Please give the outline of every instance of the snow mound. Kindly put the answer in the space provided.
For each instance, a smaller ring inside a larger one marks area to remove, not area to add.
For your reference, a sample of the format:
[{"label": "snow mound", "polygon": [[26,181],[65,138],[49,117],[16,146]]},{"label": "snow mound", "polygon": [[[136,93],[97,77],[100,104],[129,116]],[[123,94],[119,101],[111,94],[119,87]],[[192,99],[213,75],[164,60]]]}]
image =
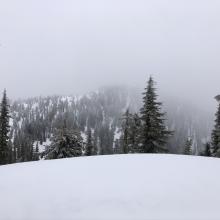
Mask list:
[{"label": "snow mound", "polygon": [[167,155],[146,155],[129,155],[86,157],[59,160],[24,163],[0,167],[0,219],[3,220],[219,220],[220,212],[219,208],[220,200],[220,178],[219,174],[220,166],[220,159],[198,157]]}]

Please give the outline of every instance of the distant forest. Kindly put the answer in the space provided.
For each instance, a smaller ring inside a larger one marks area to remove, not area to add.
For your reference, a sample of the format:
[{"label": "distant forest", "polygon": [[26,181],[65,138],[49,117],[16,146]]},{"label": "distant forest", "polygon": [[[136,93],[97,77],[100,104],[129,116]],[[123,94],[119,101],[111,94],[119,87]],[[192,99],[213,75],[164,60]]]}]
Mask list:
[{"label": "distant forest", "polygon": [[[103,88],[98,91],[82,96],[57,96],[32,98],[10,102],[5,91],[2,99],[0,117],[0,165],[19,162],[34,161],[44,159],[54,159],[83,156],[137,153],[166,153],[205,156],[220,157],[220,103],[216,114],[216,118],[214,128],[211,128],[213,122],[207,117],[189,108],[184,108],[176,102],[164,103],[160,103],[160,94],[157,94],[154,79],[150,77],[143,92],[142,96],[137,90],[125,87],[111,87]],[[215,97],[219,103],[220,96]]]}]

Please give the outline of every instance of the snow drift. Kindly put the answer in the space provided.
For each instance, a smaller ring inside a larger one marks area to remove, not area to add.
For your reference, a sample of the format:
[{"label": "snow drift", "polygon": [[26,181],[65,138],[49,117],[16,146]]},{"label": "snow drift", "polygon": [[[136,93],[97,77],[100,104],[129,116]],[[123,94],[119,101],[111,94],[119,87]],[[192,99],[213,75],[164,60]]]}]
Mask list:
[{"label": "snow drift", "polygon": [[58,160],[33,162],[4,166],[0,167],[0,220],[73,220],[122,220],[126,219],[141,220],[219,220],[220,212],[219,208],[220,200],[220,178],[219,174],[220,164],[220,159],[185,156],[165,155],[141,155],[129,155],[86,157]]}]

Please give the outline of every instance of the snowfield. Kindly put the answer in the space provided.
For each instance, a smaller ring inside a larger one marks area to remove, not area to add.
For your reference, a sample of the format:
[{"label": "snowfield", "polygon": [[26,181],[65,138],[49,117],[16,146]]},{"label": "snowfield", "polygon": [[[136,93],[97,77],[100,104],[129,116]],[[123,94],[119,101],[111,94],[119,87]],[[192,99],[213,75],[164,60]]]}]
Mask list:
[{"label": "snowfield", "polygon": [[86,157],[58,160],[34,162],[3,166],[0,167],[0,219],[3,220],[220,220],[220,159],[185,156],[141,154],[143,155],[118,155],[108,156]]}]

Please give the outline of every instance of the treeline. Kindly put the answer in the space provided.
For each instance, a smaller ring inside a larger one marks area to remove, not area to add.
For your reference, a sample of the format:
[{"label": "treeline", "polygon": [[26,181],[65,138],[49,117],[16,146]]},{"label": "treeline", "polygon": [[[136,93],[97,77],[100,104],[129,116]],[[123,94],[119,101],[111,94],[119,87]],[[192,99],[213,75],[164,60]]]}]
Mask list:
[{"label": "treeline", "polygon": [[[9,112],[9,105],[5,91],[3,96],[1,108],[0,147],[0,163],[5,164],[19,162],[38,160],[42,158],[49,159],[53,159],[70,157],[112,154],[143,153],[174,153],[170,147],[171,139],[177,147],[181,147],[180,153],[189,155],[194,153],[193,145],[195,141],[192,136],[188,136],[185,132],[181,133],[177,130],[171,129],[162,108],[162,103],[158,101],[158,97],[155,86],[154,80],[151,76],[143,94],[143,103],[140,111],[135,97],[129,96],[128,91],[122,93],[115,89],[110,89],[102,93],[93,93],[90,97],[86,96],[79,99],[72,97],[62,100],[62,98],[57,96],[45,98],[30,99],[25,102],[20,101],[14,102],[11,106]],[[212,136],[212,140],[204,144],[199,153],[199,155],[220,157],[220,104],[219,109],[216,115],[216,124]],[[184,137],[186,144],[180,146],[179,141],[174,142],[174,135]],[[49,143],[43,150],[42,147],[45,142]]]},{"label": "treeline", "polygon": [[[45,155],[55,135],[59,133],[64,127],[64,120],[67,131],[74,131],[82,141],[83,148],[81,153],[85,154],[85,148],[87,140],[87,135],[90,129],[91,133],[92,144],[96,146],[98,154],[114,154],[114,138],[117,128],[120,127],[120,122],[121,112],[127,104],[127,97],[131,97],[129,101],[130,106],[135,106],[136,98],[134,95],[133,99],[130,94],[131,91],[126,89],[122,90],[116,87],[114,89],[110,88],[101,89],[100,91],[81,97],[64,97],[56,96],[44,98],[37,98],[25,100],[19,100],[11,104],[11,119],[10,121],[11,127],[9,135],[13,151],[13,155],[12,162],[21,162],[37,160]],[[45,149],[42,149],[42,144],[48,141],[49,145]]]}]

